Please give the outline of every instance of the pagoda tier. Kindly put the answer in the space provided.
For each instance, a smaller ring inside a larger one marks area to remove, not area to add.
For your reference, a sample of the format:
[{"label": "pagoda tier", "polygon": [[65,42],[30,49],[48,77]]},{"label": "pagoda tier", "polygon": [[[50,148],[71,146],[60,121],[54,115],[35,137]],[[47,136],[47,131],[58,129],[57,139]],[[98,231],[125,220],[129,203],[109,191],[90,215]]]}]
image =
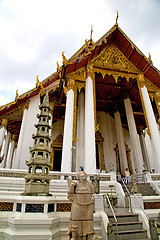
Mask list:
[{"label": "pagoda tier", "polygon": [[50,180],[49,173],[49,169],[51,165],[50,160],[50,154],[51,150],[49,148],[50,139],[49,134],[49,129],[51,128],[49,124],[50,117],[49,112],[51,109],[49,104],[49,100],[48,93],[46,93],[43,103],[39,106],[40,112],[41,110],[40,114],[37,114],[37,118],[39,119],[38,124],[35,124],[37,131],[35,135],[33,133],[32,138],[34,139],[34,143],[33,147],[30,148],[30,152],[31,156],[30,160],[25,163],[28,165],[28,173],[25,178],[26,181],[25,186],[25,191],[24,195],[49,195],[49,186]]}]

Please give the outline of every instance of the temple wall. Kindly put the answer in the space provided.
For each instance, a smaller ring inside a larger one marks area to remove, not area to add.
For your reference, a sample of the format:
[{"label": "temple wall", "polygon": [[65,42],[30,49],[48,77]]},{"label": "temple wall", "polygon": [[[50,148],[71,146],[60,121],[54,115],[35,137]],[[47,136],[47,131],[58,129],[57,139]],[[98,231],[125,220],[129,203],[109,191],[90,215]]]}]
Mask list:
[{"label": "temple wall", "polygon": [[51,89],[51,88],[59,83],[59,80],[56,80],[56,81],[50,84],[46,87],[45,86],[46,91],[47,89]]},{"label": "temple wall", "polygon": [[28,168],[25,162],[29,160],[30,160],[30,154],[29,147],[33,147],[33,143],[32,134],[36,133],[36,129],[34,125],[38,122],[37,115],[39,113],[39,109],[38,107],[40,103],[40,99],[39,95],[38,95],[31,98],[28,110],[24,110],[24,113],[22,121],[20,133],[19,137],[18,142],[15,159],[13,164],[13,168],[16,169],[28,169]]},{"label": "temple wall", "polygon": [[63,134],[64,126],[64,121],[60,120],[56,121],[52,126],[51,137],[51,142],[60,134],[64,135]]}]

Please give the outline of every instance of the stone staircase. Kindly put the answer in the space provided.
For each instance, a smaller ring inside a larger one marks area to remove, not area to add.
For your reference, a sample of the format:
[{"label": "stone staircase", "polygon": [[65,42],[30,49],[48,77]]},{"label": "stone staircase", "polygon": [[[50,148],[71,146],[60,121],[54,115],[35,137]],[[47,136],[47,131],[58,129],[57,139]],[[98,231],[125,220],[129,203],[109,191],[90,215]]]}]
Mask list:
[{"label": "stone staircase", "polygon": [[[116,214],[116,216],[118,223],[118,240],[128,240],[132,239],[143,240],[149,240],[149,238],[147,238],[147,232],[142,226],[142,222],[138,221],[138,216],[137,214],[127,213],[125,211],[121,210],[121,213]],[[109,220],[112,224],[116,234],[116,224],[114,218],[112,214],[107,213]]]},{"label": "stone staircase", "polygon": [[155,190],[154,190],[152,186],[151,187],[149,183],[137,183],[137,184],[139,191],[142,195],[143,196],[158,196],[158,195]]},{"label": "stone staircase", "polygon": [[[158,196],[158,195],[154,189],[153,188],[149,183],[137,183],[137,185],[139,193],[143,194],[141,195],[144,196]],[[131,192],[132,186],[131,184],[128,184],[126,185],[129,191],[130,192]],[[126,190],[123,184],[122,185],[123,189],[126,194]]]}]

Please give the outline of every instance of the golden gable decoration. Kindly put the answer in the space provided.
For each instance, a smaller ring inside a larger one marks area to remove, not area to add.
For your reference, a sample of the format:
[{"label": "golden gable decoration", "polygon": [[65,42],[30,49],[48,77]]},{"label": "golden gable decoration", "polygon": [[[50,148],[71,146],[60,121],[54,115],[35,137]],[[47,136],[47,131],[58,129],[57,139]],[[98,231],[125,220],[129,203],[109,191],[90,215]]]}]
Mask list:
[{"label": "golden gable decoration", "polygon": [[105,48],[96,58],[92,60],[93,65],[96,67],[109,68],[114,69],[125,70],[133,72],[137,72],[137,70],[128,60],[119,50],[115,45],[110,45],[110,46]]},{"label": "golden gable decoration", "polygon": [[55,147],[53,148],[58,147],[62,147],[63,142],[63,138],[62,134],[60,134],[52,141],[51,148]]},{"label": "golden gable decoration", "polygon": [[0,119],[5,118],[9,121],[10,120],[12,120],[21,121],[23,116],[24,110],[27,109],[28,111],[29,103],[30,102],[28,99],[27,101],[19,106],[18,107],[18,108],[14,110],[9,112],[10,113],[7,113],[0,117]]},{"label": "golden gable decoration", "polygon": [[72,79],[81,81],[85,81],[86,79],[86,71],[84,67],[74,72],[67,74],[66,78],[68,79]]}]

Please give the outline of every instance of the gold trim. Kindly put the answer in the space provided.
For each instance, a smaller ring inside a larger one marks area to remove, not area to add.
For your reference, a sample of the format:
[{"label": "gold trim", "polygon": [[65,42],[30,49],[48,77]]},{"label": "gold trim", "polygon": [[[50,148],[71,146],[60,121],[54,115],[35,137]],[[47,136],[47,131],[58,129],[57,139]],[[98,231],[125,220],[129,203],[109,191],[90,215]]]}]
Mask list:
[{"label": "gold trim", "polygon": [[86,71],[84,67],[72,73],[67,74],[66,77],[68,79],[72,79],[82,81],[86,81]]},{"label": "gold trim", "polygon": [[92,77],[93,87],[93,93],[94,107],[94,119],[95,129],[95,133],[98,129],[99,131],[99,123],[97,126],[97,120],[96,105],[96,94],[95,79],[95,74],[96,73],[92,74],[93,79]]},{"label": "gold trim", "polygon": [[90,62],[87,66],[87,71],[86,69],[87,75],[86,73],[88,79],[89,76],[90,77],[93,79],[93,72],[94,74],[93,70],[93,66]]},{"label": "gold trim", "polygon": [[160,105],[159,107],[160,100],[160,92],[156,92],[155,95],[155,100],[158,112],[160,118]]},{"label": "gold trim", "polygon": [[74,87],[74,101],[73,116],[73,127],[72,142],[72,146],[75,142],[76,138],[76,124],[77,120],[76,122],[77,118],[77,85],[75,82]]},{"label": "gold trim", "polygon": [[131,151],[131,150],[127,144],[125,142],[125,147],[126,151],[127,159],[129,170],[131,174],[134,174],[133,169],[131,158],[131,153],[130,155]]},{"label": "gold trim", "polygon": [[130,78],[134,79],[138,79],[137,74],[135,73],[126,73],[113,70],[102,69],[100,68],[95,67],[94,69],[93,67],[93,71],[96,73],[101,73],[104,79],[105,75],[112,75],[114,77],[116,84],[117,82],[119,77],[121,76],[122,78],[125,77],[128,83]]},{"label": "gold trim", "polygon": [[0,118],[1,119],[5,118],[6,119],[9,121],[10,120],[21,121],[23,116],[24,110],[26,109],[28,110],[30,100],[27,100],[26,102],[22,104],[17,108],[5,114],[1,117]]},{"label": "gold trim", "polygon": [[2,119],[1,122],[1,127],[0,128],[2,128],[2,127],[6,129],[8,121],[7,119]]},{"label": "gold trim", "polygon": [[67,62],[67,59],[64,54],[65,51],[63,51],[62,54],[62,64],[66,66]]},{"label": "gold trim", "polygon": [[78,89],[79,94],[80,93],[83,87],[85,90],[85,82],[80,82],[76,81],[76,85]]},{"label": "gold trim", "polygon": [[19,97],[19,94],[17,89],[16,92],[15,101],[17,101]]},{"label": "gold trim", "polygon": [[120,174],[120,165],[119,156],[118,143],[117,145],[114,149],[116,156],[116,164],[117,170],[117,174]]},{"label": "gold trim", "polygon": [[129,61],[128,60],[122,53],[115,45],[110,45],[103,49],[101,53],[91,61],[94,67],[103,68],[116,69],[128,72],[136,73],[138,72],[134,65]]},{"label": "gold trim", "polygon": [[98,145],[98,150],[99,162],[99,166],[100,170],[105,170],[105,165],[104,156],[104,152],[103,145],[104,139],[99,131],[97,131],[95,135],[96,144]]}]

